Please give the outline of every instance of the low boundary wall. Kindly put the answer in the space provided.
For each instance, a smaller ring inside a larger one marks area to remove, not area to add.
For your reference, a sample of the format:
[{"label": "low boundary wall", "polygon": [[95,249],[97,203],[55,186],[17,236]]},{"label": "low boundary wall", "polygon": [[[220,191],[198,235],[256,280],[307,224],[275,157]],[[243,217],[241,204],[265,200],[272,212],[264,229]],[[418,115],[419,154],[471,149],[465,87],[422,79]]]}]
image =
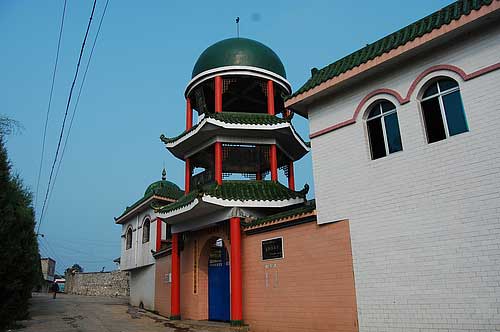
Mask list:
[{"label": "low boundary wall", "polygon": [[94,296],[129,296],[130,292],[129,283],[129,273],[124,271],[113,271],[109,272],[70,273],[65,275],[66,282],[65,283],[65,293],[72,294]]}]

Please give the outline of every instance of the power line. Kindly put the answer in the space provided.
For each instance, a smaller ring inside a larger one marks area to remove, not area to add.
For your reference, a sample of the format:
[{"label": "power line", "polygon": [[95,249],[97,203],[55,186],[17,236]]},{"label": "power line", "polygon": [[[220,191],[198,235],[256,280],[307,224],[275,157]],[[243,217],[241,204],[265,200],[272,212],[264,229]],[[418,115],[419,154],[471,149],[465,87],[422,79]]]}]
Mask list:
[{"label": "power line", "polygon": [[48,122],[51,105],[56,75],[59,56],[61,42],[64,23],[65,14],[67,2],[67,0],[64,1],[62,16],[59,33],[57,48],[54,66],[52,78],[51,89],[50,88],[49,98],[44,128],[41,153],[40,162],[37,180],[35,200],[34,206],[36,211],[37,204],[37,200],[39,191],[39,186],[41,175],[44,154],[47,129]]},{"label": "power line", "polygon": [[101,17],[91,50],[86,66],[82,80],[74,107],[66,135],[64,143],[63,148],[56,171],[54,178],[47,205],[47,207],[50,202],[62,162],[65,153],[73,123],[73,122],[79,102],[90,64],[101,28],[106,11],[108,6],[109,0],[107,0]]},{"label": "power line", "polygon": [[71,86],[68,99],[61,129],[54,159],[52,165],[48,183],[43,204],[39,222],[38,227],[37,233],[38,233],[42,222],[48,197],[49,192],[51,187],[51,183],[61,144],[63,136],[66,121],[73,91],[78,75],[81,61],[83,54],[84,49],[88,35],[94,13],[97,0],[94,0],[93,6],[89,21],[83,41],[79,56],[74,78]]}]

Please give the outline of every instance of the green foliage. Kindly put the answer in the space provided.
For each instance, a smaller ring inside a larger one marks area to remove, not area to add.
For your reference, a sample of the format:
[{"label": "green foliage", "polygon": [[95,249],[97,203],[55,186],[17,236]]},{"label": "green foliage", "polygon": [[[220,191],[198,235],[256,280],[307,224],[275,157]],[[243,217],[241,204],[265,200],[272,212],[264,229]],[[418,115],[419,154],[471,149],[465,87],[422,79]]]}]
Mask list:
[{"label": "green foliage", "polygon": [[69,267],[65,270],[65,274],[68,274],[81,273],[85,270],[80,265],[76,263]]},{"label": "green foliage", "polygon": [[[0,131],[0,253],[0,309],[0,330],[11,324],[16,320],[24,319],[27,315],[28,303],[32,289],[41,282],[41,271],[37,240],[34,229],[35,225],[34,211],[32,205],[31,193],[23,185],[19,177],[11,175],[11,166],[8,160],[7,153],[4,143],[5,126]],[[2,125],[6,123],[5,118],[0,118]]]}]

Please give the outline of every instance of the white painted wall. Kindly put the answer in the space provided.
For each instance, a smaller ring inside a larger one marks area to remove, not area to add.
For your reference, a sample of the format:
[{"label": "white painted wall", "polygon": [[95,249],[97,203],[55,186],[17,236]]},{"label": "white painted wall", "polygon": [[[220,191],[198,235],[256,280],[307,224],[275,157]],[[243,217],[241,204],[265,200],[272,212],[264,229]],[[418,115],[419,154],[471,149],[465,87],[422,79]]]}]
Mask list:
[{"label": "white painted wall", "polygon": [[[156,251],[156,221],[157,215],[151,208],[132,216],[122,224],[121,249],[121,261],[120,266],[122,270],[130,272],[130,303],[136,307],[142,302],[145,308],[150,310],[154,310],[155,288],[155,260],[152,255],[151,250]],[[147,216],[150,220],[150,237],[149,242],[142,243],[144,229],[143,224]],[[132,247],[126,250],[126,232],[129,227],[133,229],[132,236]],[[162,222],[162,239],[166,239],[166,225]]]},{"label": "white painted wall", "polygon": [[[453,73],[441,72],[430,75],[448,74],[459,82],[470,131],[439,142],[428,144],[416,94],[427,79],[420,83],[409,103],[401,106],[391,96],[385,96],[397,106],[403,146],[403,151],[377,160],[371,160],[365,124],[360,115],[356,123],[312,140],[312,154],[319,224],[347,218],[350,222],[360,331],[500,331],[500,70],[465,82]],[[363,97],[375,89],[390,88],[405,96],[412,81],[427,68],[440,64],[452,64],[469,73],[500,61],[500,26],[493,28],[484,28],[438,47],[429,53],[420,55],[385,70],[383,74],[367,79],[315,104],[309,111],[311,133],[350,118]]]},{"label": "white painted wall", "polygon": [[135,306],[139,306],[142,301],[145,309],[154,310],[155,288],[155,265],[150,265],[135,269],[130,271],[130,296],[129,301],[131,305]]},{"label": "white painted wall", "polygon": [[[157,216],[152,209],[148,209],[129,218],[126,222],[122,224],[121,249],[121,263],[120,265],[122,270],[128,270],[152,264],[154,264],[155,261],[150,251],[156,249],[156,218]],[[145,243],[142,242],[143,230],[143,224],[147,216],[151,220],[150,233],[150,241]],[[126,232],[129,227],[133,229],[132,248],[126,250]],[[162,239],[165,239],[166,225],[162,225]]]}]

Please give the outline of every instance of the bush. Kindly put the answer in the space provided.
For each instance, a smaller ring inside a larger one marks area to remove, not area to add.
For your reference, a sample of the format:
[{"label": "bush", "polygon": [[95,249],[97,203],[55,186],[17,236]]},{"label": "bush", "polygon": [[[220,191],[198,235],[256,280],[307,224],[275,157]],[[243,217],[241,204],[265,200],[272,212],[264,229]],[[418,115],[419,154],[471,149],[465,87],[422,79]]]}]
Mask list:
[{"label": "bush", "polygon": [[[0,129],[0,263],[0,330],[18,320],[26,318],[28,311],[28,299],[30,298],[32,289],[41,282],[40,255],[39,257],[37,238],[35,232],[35,220],[31,194],[23,185],[18,176],[11,176],[11,166],[8,160],[4,140],[4,131]],[[6,119],[0,119],[3,124]]]}]

